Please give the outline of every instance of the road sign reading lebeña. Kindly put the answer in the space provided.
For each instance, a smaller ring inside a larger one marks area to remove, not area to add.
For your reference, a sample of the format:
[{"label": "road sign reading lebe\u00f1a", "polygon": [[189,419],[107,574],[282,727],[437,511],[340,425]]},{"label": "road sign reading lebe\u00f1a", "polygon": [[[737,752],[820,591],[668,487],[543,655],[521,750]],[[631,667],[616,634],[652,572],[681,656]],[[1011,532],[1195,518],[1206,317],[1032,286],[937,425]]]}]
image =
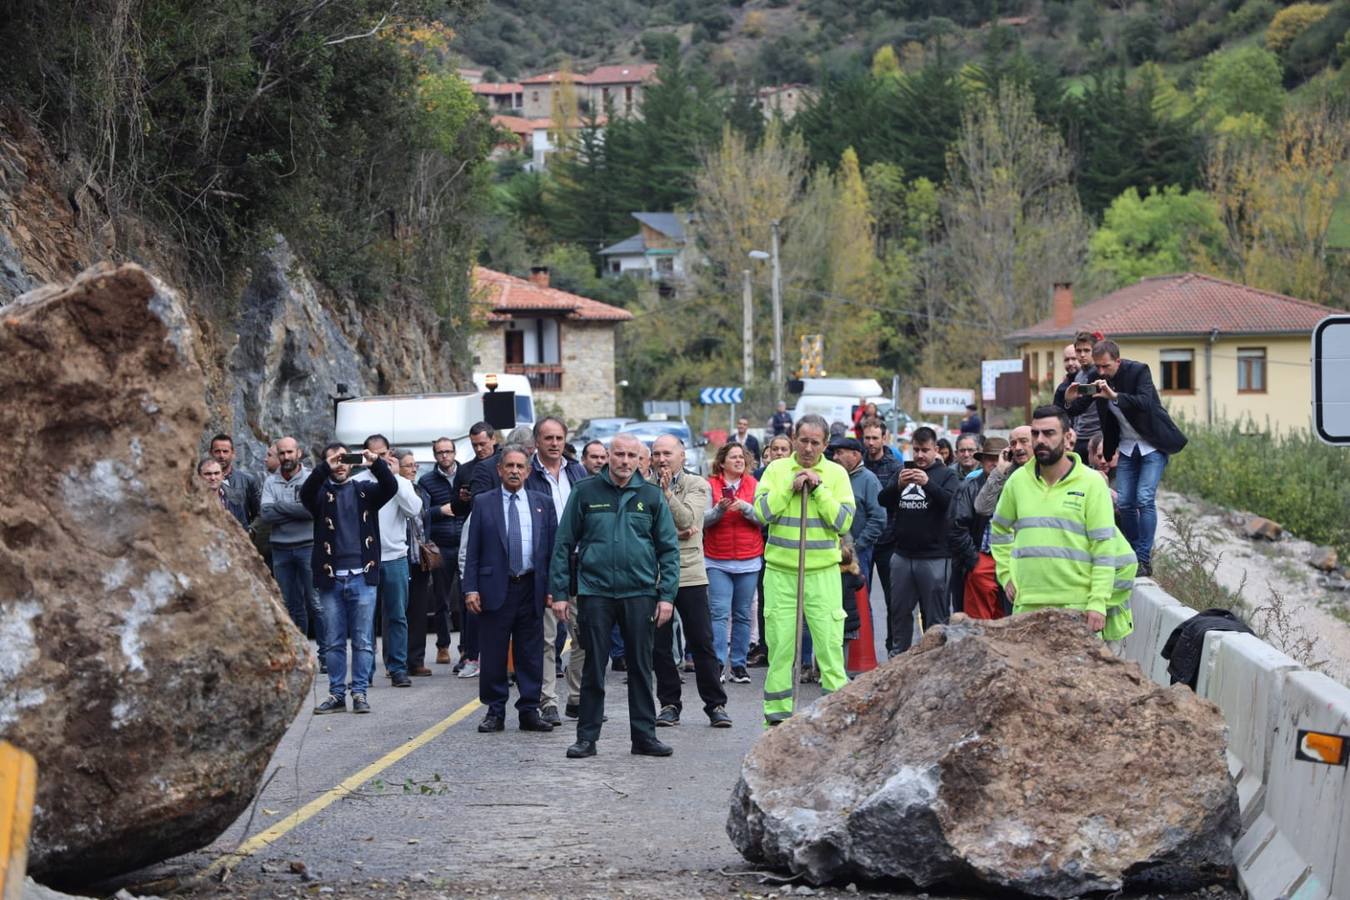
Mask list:
[{"label": "road sign reading lebe\u00f1a", "polygon": [[701,405],[739,404],[743,402],[743,387],[710,387],[701,390],[699,396]]},{"label": "road sign reading lebe\u00f1a", "polygon": [[959,415],[965,413],[967,405],[974,404],[974,391],[967,389],[922,387],[919,396],[919,410],[925,413],[947,415]]},{"label": "road sign reading lebe\u00f1a", "polygon": [[1350,446],[1350,315],[1328,316],[1317,325],[1312,335],[1313,419],[1314,432],[1326,443]]}]

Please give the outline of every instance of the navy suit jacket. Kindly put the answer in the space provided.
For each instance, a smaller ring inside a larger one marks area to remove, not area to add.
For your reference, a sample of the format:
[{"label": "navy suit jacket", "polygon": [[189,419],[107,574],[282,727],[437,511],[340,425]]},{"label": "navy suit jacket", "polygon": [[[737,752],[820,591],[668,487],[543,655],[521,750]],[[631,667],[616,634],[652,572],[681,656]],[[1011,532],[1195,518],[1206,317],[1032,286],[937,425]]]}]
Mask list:
[{"label": "navy suit jacket", "polygon": [[[468,541],[461,584],[464,593],[479,593],[483,611],[495,611],[505,602],[510,576],[506,523],[499,490],[476,498],[464,539]],[[534,491],[522,489],[531,518],[532,534],[532,557],[536,607],[543,610],[549,582],[549,567],[557,530],[557,517],[551,496]]]}]

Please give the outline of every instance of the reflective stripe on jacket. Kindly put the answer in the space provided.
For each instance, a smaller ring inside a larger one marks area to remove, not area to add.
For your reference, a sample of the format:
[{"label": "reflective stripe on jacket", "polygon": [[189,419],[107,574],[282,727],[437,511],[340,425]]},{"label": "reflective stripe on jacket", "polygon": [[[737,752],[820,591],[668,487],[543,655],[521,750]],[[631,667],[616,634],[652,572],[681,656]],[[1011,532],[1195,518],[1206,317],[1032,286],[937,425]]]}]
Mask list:
[{"label": "reflective stripe on jacket", "polygon": [[[852,488],[847,472],[839,465],[821,456],[812,468],[821,478],[821,482],[809,495],[807,507],[805,569],[812,572],[840,562],[840,536],[849,532],[855,510]],[[792,490],[793,479],[804,467],[798,465],[795,454],[772,462],[764,471],[756,489],[755,514],[769,526],[764,556],[766,565],[782,569],[797,568],[801,521],[801,497]]]},{"label": "reflective stripe on jacket", "polygon": [[1121,606],[1117,593],[1131,591],[1136,560],[1129,546],[1114,524],[1113,506],[1106,481],[1071,452],[1072,467],[1062,480],[1047,486],[1035,464],[1024,465],[1007,479],[991,522],[991,551],[996,563],[998,582],[1005,586],[1011,581],[1016,587],[1015,605],[1019,611],[1043,607],[1079,609],[1107,614],[1109,607]]}]

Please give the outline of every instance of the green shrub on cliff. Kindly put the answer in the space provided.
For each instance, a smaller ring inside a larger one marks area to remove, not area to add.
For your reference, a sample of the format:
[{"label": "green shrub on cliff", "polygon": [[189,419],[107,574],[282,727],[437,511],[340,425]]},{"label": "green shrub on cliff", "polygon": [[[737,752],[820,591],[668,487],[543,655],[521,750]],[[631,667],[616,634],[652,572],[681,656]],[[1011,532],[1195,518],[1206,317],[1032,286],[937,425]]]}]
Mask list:
[{"label": "green shrub on cliff", "polygon": [[18,102],[39,118],[46,132],[101,198],[105,215],[138,214],[177,234],[199,275],[223,284],[275,230],[281,230],[329,283],[368,300],[412,282],[443,307],[450,302],[444,260],[458,257],[467,272],[471,236],[465,227],[483,190],[478,168],[491,146],[491,126],[462,82],[447,78],[449,32],[437,23],[473,11],[482,0],[410,0],[398,5],[366,0],[296,2],[156,0],[97,0],[76,4],[46,0],[14,0],[3,27],[0,79]]}]

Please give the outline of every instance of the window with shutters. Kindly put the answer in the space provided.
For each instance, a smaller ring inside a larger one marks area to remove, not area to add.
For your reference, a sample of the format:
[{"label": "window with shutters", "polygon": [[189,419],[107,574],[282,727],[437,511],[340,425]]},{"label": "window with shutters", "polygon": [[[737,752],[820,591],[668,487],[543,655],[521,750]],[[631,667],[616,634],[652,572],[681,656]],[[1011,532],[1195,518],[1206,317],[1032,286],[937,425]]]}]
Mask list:
[{"label": "window with shutters", "polygon": [[1239,348],[1237,352],[1238,356],[1238,393],[1265,393],[1267,389],[1267,371],[1266,348]]},{"label": "window with shutters", "polygon": [[1180,394],[1189,394],[1195,391],[1194,350],[1173,349],[1161,351],[1161,389],[1163,393]]}]

